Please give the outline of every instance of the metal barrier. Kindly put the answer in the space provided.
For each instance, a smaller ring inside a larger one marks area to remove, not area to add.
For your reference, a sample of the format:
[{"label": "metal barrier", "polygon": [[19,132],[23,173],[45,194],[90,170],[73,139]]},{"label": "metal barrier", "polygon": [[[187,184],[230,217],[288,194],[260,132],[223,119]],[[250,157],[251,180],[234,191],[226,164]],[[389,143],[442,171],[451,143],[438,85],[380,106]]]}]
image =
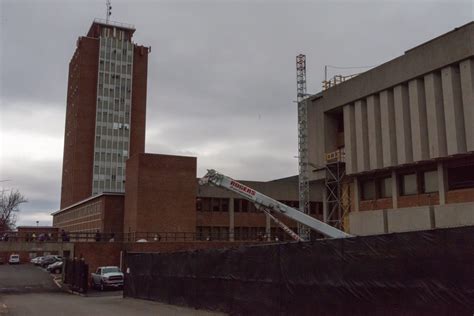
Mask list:
[{"label": "metal barrier", "polygon": [[64,283],[68,285],[71,290],[82,293],[86,293],[88,288],[88,281],[89,271],[88,266],[83,259],[66,259],[65,262],[65,266]]}]

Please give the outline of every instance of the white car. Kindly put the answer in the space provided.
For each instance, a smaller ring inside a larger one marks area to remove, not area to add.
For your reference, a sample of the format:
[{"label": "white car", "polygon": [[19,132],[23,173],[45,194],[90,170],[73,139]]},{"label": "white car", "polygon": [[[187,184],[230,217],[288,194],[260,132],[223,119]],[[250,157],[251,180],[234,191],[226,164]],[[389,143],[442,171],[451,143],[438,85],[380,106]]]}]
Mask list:
[{"label": "white car", "polygon": [[17,254],[11,254],[9,258],[9,264],[19,264],[20,262],[20,256]]}]

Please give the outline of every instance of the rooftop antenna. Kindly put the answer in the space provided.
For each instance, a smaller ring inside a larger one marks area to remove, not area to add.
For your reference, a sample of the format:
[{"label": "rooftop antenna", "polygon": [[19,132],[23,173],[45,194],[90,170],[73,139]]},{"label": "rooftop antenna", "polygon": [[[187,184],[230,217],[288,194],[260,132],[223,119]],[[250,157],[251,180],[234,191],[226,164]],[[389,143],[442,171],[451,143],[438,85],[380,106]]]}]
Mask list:
[{"label": "rooftop antenna", "polygon": [[112,13],[112,11],[111,0],[106,0],[106,24],[110,23],[109,22],[109,19]]}]

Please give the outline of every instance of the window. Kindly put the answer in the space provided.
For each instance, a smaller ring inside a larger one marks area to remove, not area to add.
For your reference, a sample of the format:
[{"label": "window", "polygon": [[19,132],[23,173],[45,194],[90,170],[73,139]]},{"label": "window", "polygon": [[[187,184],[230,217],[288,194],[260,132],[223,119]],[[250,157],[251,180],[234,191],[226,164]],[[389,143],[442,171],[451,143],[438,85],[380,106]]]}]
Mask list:
[{"label": "window", "polygon": [[449,168],[447,169],[448,179],[448,184],[449,190],[453,190],[467,188],[474,188],[474,164],[469,165],[459,166]]},{"label": "window", "polygon": [[367,181],[363,181],[361,185],[361,199],[364,200],[372,200],[376,198],[375,183],[375,181],[373,180],[365,180]]},{"label": "window", "polygon": [[427,171],[423,173],[423,192],[426,193],[432,193],[437,192],[439,191],[438,182],[438,174],[437,170],[432,170],[434,171]]},{"label": "window", "polygon": [[220,199],[214,198],[212,200],[211,198],[212,211],[217,212],[220,210]]},{"label": "window", "polygon": [[379,180],[379,192],[380,198],[388,198],[392,197],[392,179],[391,177],[387,177]]},{"label": "window", "polygon": [[417,188],[417,176],[414,172],[414,174],[410,174],[402,175],[400,178],[400,194],[403,195],[413,195],[418,193]]}]

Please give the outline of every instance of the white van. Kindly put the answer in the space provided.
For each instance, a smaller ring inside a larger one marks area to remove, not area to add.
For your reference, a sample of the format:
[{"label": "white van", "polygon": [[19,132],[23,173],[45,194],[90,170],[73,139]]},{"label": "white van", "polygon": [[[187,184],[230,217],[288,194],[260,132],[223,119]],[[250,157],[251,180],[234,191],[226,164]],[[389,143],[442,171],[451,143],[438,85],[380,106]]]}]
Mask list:
[{"label": "white van", "polygon": [[20,262],[20,256],[17,254],[11,254],[9,258],[9,264],[19,264]]}]

